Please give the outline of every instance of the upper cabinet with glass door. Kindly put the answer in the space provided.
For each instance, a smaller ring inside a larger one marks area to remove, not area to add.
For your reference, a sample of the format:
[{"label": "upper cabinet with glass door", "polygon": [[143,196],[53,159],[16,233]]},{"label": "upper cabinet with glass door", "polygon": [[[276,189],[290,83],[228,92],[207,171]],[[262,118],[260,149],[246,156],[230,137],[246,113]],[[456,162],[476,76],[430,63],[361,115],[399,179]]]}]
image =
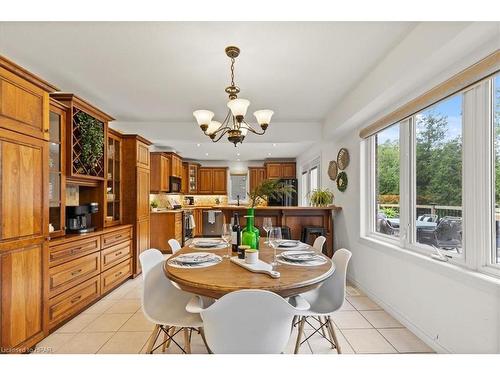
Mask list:
[{"label": "upper cabinet with glass door", "polygon": [[68,107],[52,99],[50,100],[49,125],[49,232],[51,237],[57,237],[65,234],[65,161],[64,157],[65,147],[65,131]]},{"label": "upper cabinet with glass door", "polygon": [[106,192],[106,216],[105,225],[109,226],[121,223],[121,174],[121,163],[122,159],[121,155],[122,143],[120,134],[109,128],[107,146],[107,169]]}]

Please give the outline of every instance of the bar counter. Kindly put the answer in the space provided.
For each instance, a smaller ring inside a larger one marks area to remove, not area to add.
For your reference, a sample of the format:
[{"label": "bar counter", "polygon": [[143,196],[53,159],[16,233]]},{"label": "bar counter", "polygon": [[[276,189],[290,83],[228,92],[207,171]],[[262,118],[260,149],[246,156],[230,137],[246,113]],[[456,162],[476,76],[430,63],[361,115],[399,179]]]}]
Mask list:
[{"label": "bar counter", "polygon": [[[266,233],[262,228],[263,217],[271,217],[274,226],[289,226],[292,239],[301,240],[302,234],[303,227],[322,227],[326,229],[326,236],[327,240],[325,244],[326,253],[330,258],[333,254],[334,224],[334,213],[342,209],[338,206],[316,207],[285,206],[265,206],[261,207],[255,207],[255,226],[259,228],[261,236],[265,237]],[[229,223],[234,213],[238,211],[240,218],[240,223],[243,228],[246,224],[245,214],[248,207],[244,206],[229,205],[227,206],[216,206],[212,208],[223,211],[226,222]],[[310,242],[312,245],[313,237]]]}]

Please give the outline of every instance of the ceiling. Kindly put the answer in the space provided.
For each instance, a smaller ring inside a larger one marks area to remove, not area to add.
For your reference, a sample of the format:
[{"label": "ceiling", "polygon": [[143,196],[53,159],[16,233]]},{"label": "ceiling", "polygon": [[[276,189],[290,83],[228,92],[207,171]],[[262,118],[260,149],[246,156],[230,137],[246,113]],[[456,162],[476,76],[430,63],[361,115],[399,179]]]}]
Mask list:
[{"label": "ceiling", "polygon": [[[341,99],[393,48],[415,27],[416,23],[406,22],[107,22],[14,23],[1,22],[0,27],[0,53],[67,92],[73,92],[94,104],[117,119],[111,126],[124,131],[138,133],[152,140],[156,146],[178,150],[185,157],[197,159],[234,160],[239,152],[241,160],[252,160],[270,157],[295,157],[322,138],[322,121]],[[241,53],[235,64],[235,81],[241,90],[240,97],[250,99],[249,117],[257,109],[272,108],[275,113],[268,134],[261,137],[251,135],[237,151],[231,144],[214,144],[199,131],[192,116],[193,109],[210,109],[216,113],[216,119],[222,120],[227,110],[225,88],[229,83],[229,61],[223,49],[230,44],[240,46]]]}]

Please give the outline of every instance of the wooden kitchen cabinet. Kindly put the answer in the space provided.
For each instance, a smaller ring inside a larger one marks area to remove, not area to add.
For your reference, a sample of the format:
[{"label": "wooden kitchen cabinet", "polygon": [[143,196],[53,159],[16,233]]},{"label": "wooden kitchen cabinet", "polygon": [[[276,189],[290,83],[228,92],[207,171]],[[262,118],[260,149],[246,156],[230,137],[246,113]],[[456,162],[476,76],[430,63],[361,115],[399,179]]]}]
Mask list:
[{"label": "wooden kitchen cabinet", "polygon": [[183,162],[182,164],[182,168],[181,187],[181,193],[184,194],[188,194],[189,192],[189,165],[187,162]]},{"label": "wooden kitchen cabinet", "polygon": [[171,175],[175,177],[182,178],[182,159],[178,155],[174,153],[170,153],[169,155],[171,160]]},{"label": "wooden kitchen cabinet", "polygon": [[121,178],[122,170],[122,147],[121,134],[114,130],[109,129],[107,146],[108,150],[107,155],[107,178],[106,185],[105,226],[117,225],[121,223],[122,202],[121,198],[122,192]]},{"label": "wooden kitchen cabinet", "polygon": [[160,153],[151,153],[151,192],[169,192],[170,164],[170,158]]},{"label": "wooden kitchen cabinet", "polygon": [[122,136],[123,148],[123,172],[122,174],[123,186],[126,186],[127,192],[123,196],[123,208],[122,223],[133,224],[133,255],[131,267],[134,277],[138,275],[141,271],[139,257],[141,252],[149,248],[150,234],[149,228],[150,224],[150,207],[149,203],[150,185],[150,159],[148,146],[152,143],[138,135],[129,135],[127,134]]},{"label": "wooden kitchen cabinet", "polygon": [[168,239],[176,239],[182,246],[183,242],[183,215],[182,211],[170,212],[156,212],[151,214],[151,232],[156,234],[151,239],[151,247],[158,249],[164,253],[171,253],[171,249],[168,243]]},{"label": "wooden kitchen cabinet", "polygon": [[252,191],[266,179],[266,169],[263,167],[249,167],[249,189],[250,193]]},{"label": "wooden kitchen cabinet", "polygon": [[228,168],[214,167],[200,167],[198,173],[199,178],[198,185],[198,194],[212,194],[223,195],[227,194],[227,172]]},{"label": "wooden kitchen cabinet", "polygon": [[193,211],[193,214],[195,222],[195,226],[193,235],[196,237],[198,236],[202,236],[203,232],[203,209],[199,208],[195,208]]},{"label": "wooden kitchen cabinet", "polygon": [[188,163],[188,189],[187,193],[192,194],[196,194],[198,193],[199,185],[199,172],[200,164],[196,163]]},{"label": "wooden kitchen cabinet", "polygon": [[267,162],[264,164],[266,171],[266,179],[291,179],[296,178],[296,162]]}]

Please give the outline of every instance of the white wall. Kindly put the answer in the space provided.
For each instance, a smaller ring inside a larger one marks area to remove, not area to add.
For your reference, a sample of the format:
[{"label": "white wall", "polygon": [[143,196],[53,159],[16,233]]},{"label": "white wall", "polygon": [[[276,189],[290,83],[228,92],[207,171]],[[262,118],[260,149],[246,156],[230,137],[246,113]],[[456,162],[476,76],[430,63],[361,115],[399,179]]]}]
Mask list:
[{"label": "white wall", "polygon": [[[317,144],[297,159],[298,172],[303,163],[320,156],[322,164],[322,187],[329,187],[335,194],[335,203],[343,208],[334,218],[335,248],[346,247],[354,253],[348,269],[348,278],[438,352],[463,353],[500,353],[500,281],[467,271],[455,266],[434,261],[429,258],[386,245],[370,242],[360,237],[361,201],[360,186],[364,172],[360,167],[361,141],[358,134],[362,127],[382,113],[388,113],[403,102],[416,96],[479,59],[499,48],[500,38],[499,26],[468,24],[453,30],[433,30],[437,33],[433,41],[427,31],[417,27],[413,34],[398,46],[399,51],[393,51],[393,58],[381,62],[372,75],[368,75],[354,91],[360,94],[358,98],[351,94],[346,96],[345,104],[332,112],[325,123],[325,141]],[[345,146],[350,152],[351,162],[346,171],[350,179],[346,192],[340,193],[327,174],[328,161],[335,160],[338,149]],[[410,46],[426,74],[427,79],[420,79],[411,85],[406,81],[398,85],[405,73],[412,75],[419,73],[418,65],[410,64],[412,56],[398,52],[412,50]],[[407,63],[408,69],[398,68],[396,76],[392,76],[389,67]],[[389,100],[383,97],[387,89]],[[373,95],[362,94],[363,89]],[[434,48],[427,48],[430,41]],[[429,71],[427,61],[433,69]]]}]

